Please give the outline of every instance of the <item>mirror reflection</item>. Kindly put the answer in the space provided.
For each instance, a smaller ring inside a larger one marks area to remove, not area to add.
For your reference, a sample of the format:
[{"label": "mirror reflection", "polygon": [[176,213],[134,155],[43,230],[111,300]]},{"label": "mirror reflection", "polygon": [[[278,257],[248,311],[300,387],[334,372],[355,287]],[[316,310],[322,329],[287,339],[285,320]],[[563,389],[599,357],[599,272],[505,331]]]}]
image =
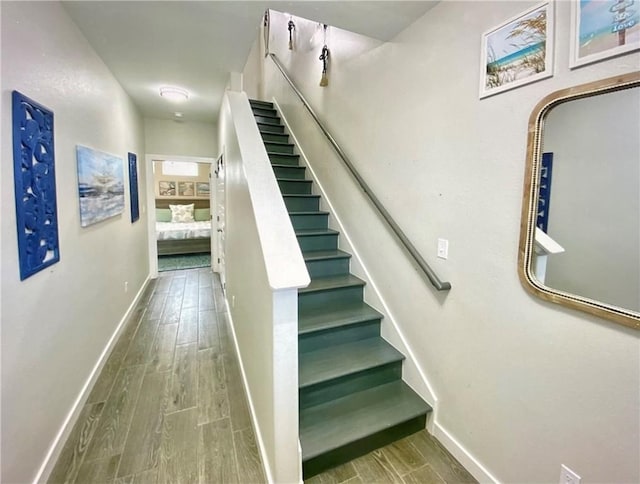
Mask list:
[{"label": "mirror reflection", "polygon": [[534,109],[530,117],[518,268],[520,277],[526,289],[543,299],[605,318],[640,330],[640,71],[557,91],[544,98]]},{"label": "mirror reflection", "polygon": [[546,268],[541,282],[552,288],[640,312],[640,87],[565,102],[551,109],[545,120],[542,136],[542,163],[540,175],[539,214],[537,224],[562,250],[546,255]]}]

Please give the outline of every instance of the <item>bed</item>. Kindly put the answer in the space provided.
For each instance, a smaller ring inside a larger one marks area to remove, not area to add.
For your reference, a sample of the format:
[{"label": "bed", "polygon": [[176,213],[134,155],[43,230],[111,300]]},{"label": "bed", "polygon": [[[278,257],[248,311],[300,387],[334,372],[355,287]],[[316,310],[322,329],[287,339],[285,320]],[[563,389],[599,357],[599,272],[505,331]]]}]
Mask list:
[{"label": "bed", "polygon": [[[169,255],[203,253],[209,253],[211,249],[211,220],[201,220],[209,208],[209,200],[183,199],[156,199],[156,231],[158,255]],[[193,203],[200,220],[190,222],[172,223],[166,217],[169,205],[189,205]]]}]

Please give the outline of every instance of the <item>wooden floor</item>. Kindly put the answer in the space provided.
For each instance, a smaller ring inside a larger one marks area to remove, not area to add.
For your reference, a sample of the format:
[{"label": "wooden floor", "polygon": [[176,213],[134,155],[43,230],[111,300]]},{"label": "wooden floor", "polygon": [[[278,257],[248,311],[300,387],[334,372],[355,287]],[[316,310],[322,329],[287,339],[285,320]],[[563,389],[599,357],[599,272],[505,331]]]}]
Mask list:
[{"label": "wooden floor", "polygon": [[[163,272],[159,278],[151,283],[108,359],[49,478],[49,483],[111,483],[115,484],[160,483],[230,483],[249,484],[266,482],[252,427],[219,281],[209,268]],[[455,483],[476,481],[435,441],[424,431],[306,481],[312,483]]]}]

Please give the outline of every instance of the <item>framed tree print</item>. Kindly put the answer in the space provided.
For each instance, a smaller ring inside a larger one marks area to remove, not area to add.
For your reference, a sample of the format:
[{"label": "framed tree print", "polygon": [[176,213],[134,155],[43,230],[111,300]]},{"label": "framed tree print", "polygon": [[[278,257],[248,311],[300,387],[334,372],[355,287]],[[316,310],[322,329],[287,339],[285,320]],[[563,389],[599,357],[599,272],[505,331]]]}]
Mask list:
[{"label": "framed tree print", "polygon": [[484,33],[482,37],[482,44],[480,86],[480,99],[524,85],[553,75],[553,2],[545,2],[525,11]]}]

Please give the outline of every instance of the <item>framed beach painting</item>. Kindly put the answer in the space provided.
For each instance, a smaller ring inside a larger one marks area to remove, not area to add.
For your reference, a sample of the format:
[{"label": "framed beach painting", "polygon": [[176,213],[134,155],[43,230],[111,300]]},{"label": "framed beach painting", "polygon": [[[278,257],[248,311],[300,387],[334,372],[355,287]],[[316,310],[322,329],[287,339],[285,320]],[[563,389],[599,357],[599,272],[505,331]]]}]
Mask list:
[{"label": "framed beach painting", "polygon": [[176,181],[158,181],[159,189],[159,196],[177,196],[176,187]]},{"label": "framed beach painting", "polygon": [[632,0],[572,0],[572,13],[570,59],[570,67],[573,68],[636,50],[640,48],[640,2]]},{"label": "framed beach painting", "polygon": [[81,226],[86,227],[122,213],[124,209],[124,177],[123,160],[117,156],[83,146],[78,145],[76,150],[77,156]]},{"label": "framed beach painting", "polygon": [[484,33],[482,37],[481,69],[480,82],[480,98],[486,97],[552,76],[553,72],[553,2],[545,2],[527,10]]},{"label": "framed beach painting", "polygon": [[194,182],[188,181],[182,181],[178,182],[178,192],[179,196],[191,197],[195,195]]},{"label": "framed beach painting", "polygon": [[196,193],[198,197],[209,197],[210,193],[210,186],[209,182],[196,182]]}]

